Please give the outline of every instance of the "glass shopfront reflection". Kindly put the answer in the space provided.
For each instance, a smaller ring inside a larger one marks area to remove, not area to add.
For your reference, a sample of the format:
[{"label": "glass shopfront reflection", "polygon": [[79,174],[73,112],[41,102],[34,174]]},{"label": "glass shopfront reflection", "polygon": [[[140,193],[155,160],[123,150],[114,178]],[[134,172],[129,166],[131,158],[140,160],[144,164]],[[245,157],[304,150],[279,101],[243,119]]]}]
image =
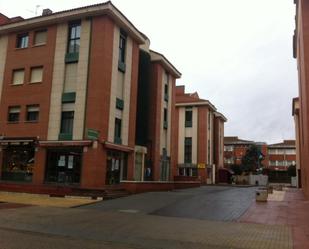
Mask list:
[{"label": "glass shopfront reflection", "polygon": [[2,171],[2,175],[1,180],[14,181],[31,182],[33,173],[34,163],[34,159],[35,149],[33,143],[21,144],[23,143],[15,143],[17,144],[12,143],[2,147],[3,158]]},{"label": "glass shopfront reflection", "polygon": [[81,174],[82,150],[82,148],[71,148],[63,147],[65,148],[47,149],[47,163],[45,181],[48,182],[67,184],[77,184],[80,182]]},{"label": "glass shopfront reflection", "polygon": [[109,150],[108,152],[107,150],[107,163],[106,180],[106,184],[108,185],[119,184],[121,180],[126,180],[127,178],[127,154],[123,152],[113,150]]}]

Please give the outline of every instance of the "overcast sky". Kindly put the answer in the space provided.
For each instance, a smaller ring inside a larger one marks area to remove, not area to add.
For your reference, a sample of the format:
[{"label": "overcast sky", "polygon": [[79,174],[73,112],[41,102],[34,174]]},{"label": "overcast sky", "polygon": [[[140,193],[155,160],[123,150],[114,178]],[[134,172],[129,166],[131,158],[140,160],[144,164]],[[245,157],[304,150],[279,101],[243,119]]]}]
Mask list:
[{"label": "overcast sky", "polygon": [[[162,53],[171,61],[182,74],[182,78],[176,84],[185,84],[188,92],[198,91],[200,97],[210,100],[228,119],[225,128],[225,135],[234,135],[246,139],[269,142],[278,142],[283,139],[294,138],[294,125],[291,113],[291,106],[292,98],[298,95],[296,62],[292,56],[292,38],[294,26],[295,7],[292,0],[190,0],[114,0],[113,2],[133,23],[138,29],[150,38],[152,49]],[[17,16],[30,17],[34,16],[37,8],[40,15],[42,8],[49,8],[56,11],[98,3],[103,1],[71,0],[29,0],[25,1],[17,0],[0,0],[0,11],[10,17]]]}]

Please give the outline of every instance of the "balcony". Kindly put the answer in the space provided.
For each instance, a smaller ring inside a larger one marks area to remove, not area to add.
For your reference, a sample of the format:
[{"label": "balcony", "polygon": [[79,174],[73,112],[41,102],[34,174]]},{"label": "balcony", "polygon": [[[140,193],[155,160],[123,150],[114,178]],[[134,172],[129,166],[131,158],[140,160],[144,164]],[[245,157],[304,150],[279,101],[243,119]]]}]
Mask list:
[{"label": "balcony", "polygon": [[62,103],[75,103],[76,95],[76,93],[74,92],[70,92],[66,93],[63,93],[62,96]]},{"label": "balcony", "polygon": [[122,144],[122,139],[119,137],[114,137],[114,143],[117,144]]},{"label": "balcony", "polygon": [[66,53],[65,58],[65,63],[74,63],[78,62],[79,58],[79,53],[77,52],[73,53]]},{"label": "balcony", "polygon": [[192,127],[192,121],[185,121],[185,127]]},{"label": "balcony", "polygon": [[71,133],[60,133],[58,137],[59,140],[72,140],[73,138],[73,134]]},{"label": "balcony", "polygon": [[116,98],[116,108],[120,110],[123,110],[124,106],[124,101],[122,99]]}]

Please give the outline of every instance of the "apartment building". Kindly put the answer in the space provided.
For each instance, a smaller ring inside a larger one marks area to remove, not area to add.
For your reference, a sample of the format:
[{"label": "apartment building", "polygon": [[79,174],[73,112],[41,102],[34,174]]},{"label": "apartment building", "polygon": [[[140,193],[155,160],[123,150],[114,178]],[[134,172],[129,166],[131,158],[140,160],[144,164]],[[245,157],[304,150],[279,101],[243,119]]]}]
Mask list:
[{"label": "apartment building", "polygon": [[268,166],[267,153],[267,147],[266,143],[260,142],[256,142],[248,140],[241,139],[236,136],[227,136],[225,137],[224,138],[224,164],[226,168],[228,168],[233,165],[241,165],[243,156],[245,155],[247,150],[250,146],[255,145],[259,146],[261,150],[261,152],[264,156],[264,160],[262,162],[263,165],[267,167]]},{"label": "apartment building", "polygon": [[140,54],[140,59],[138,89],[137,112],[136,137],[136,154],[135,161],[139,166],[135,166],[135,175],[134,180],[172,181],[175,173],[175,149],[174,144],[175,134],[175,83],[177,78],[180,78],[181,74],[162,54],[149,49],[149,40],[145,45],[141,47]]},{"label": "apartment building", "polygon": [[[40,16],[28,19],[16,18],[11,19],[0,14],[0,123],[1,168],[0,173],[1,181],[26,182],[38,185],[42,184],[57,185],[62,184],[84,188],[101,188],[107,185],[114,185],[126,180],[131,181],[156,180],[167,181],[173,177],[173,131],[174,95],[175,81],[181,74],[162,54],[149,50],[149,40],[110,2],[54,13],[46,8]],[[141,110],[144,94],[151,94],[145,110]],[[145,66],[140,58],[148,57],[147,71],[138,68]],[[148,85],[143,85],[143,78],[149,78]],[[140,127],[146,124],[146,129]]]},{"label": "apartment building", "polygon": [[271,144],[267,146],[268,157],[269,163],[269,169],[273,170],[286,171],[288,167],[292,165],[296,166],[296,153],[295,140],[284,140],[283,142],[279,143]]},{"label": "apartment building", "polygon": [[302,188],[306,197],[309,198],[309,171],[308,167],[309,157],[309,115],[308,117],[309,103],[308,98],[309,94],[308,83],[307,79],[309,74],[308,63],[308,56],[309,42],[309,36],[308,38],[309,30],[309,2],[305,0],[294,0],[296,7],[295,30],[293,38],[293,55],[297,60],[298,75],[299,89],[299,94],[298,105],[294,106],[296,111],[295,114],[297,114],[296,123],[296,129],[298,129],[297,143],[296,141],[299,156],[299,160],[301,176],[301,182]]},{"label": "apartment building", "polygon": [[216,173],[219,167],[223,167],[223,148],[224,124],[227,120],[222,114],[218,112],[214,105],[210,101],[199,98],[198,93],[185,93],[185,86],[176,86],[176,114],[175,121],[178,125],[176,131],[178,135],[176,144],[177,148],[177,170],[176,174],[180,176],[198,177],[204,183],[215,183]]}]

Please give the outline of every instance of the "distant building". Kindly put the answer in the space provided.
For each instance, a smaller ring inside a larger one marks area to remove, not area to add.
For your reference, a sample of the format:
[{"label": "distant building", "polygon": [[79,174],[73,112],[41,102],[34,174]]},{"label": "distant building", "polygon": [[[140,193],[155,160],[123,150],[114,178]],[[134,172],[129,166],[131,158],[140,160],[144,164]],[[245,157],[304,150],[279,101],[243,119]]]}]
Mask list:
[{"label": "distant building", "polygon": [[269,164],[269,169],[274,170],[281,170],[286,171],[288,167],[292,165],[296,165],[296,153],[295,140],[284,140],[284,141],[280,143],[272,144],[268,145],[267,148]]},{"label": "distant building", "polygon": [[177,167],[179,176],[188,176],[199,177],[203,183],[215,183],[216,173],[219,167],[223,167],[223,150],[224,124],[227,120],[222,114],[218,112],[215,106],[209,101],[199,97],[198,93],[185,93],[185,86],[176,86],[176,122],[178,123],[177,132],[178,133],[176,145],[178,149],[178,162]]},{"label": "distant building", "polygon": [[225,137],[224,138],[224,163],[225,167],[229,167],[232,165],[241,165],[243,156],[245,155],[247,150],[251,145],[255,145],[259,146],[264,157],[262,164],[267,167],[268,166],[267,159],[267,148],[266,143],[260,142],[256,142],[248,140],[240,139],[236,136],[227,136]]}]

